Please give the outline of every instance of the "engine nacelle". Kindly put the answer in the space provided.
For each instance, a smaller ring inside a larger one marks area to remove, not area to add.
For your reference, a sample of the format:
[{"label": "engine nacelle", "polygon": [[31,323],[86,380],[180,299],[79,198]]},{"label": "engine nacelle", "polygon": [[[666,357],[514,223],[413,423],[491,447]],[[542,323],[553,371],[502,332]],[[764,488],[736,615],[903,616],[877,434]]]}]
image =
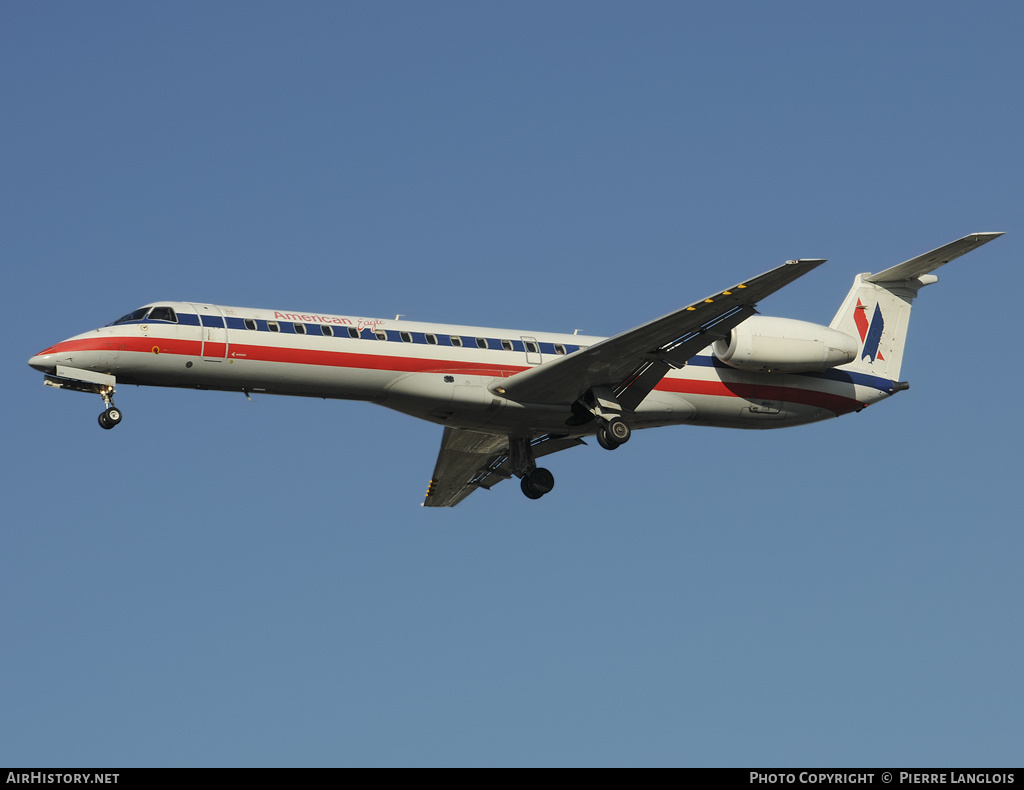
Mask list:
[{"label": "engine nacelle", "polygon": [[852,362],[856,357],[859,347],[856,339],[842,332],[824,326],[798,320],[765,316],[752,316],[731,330],[730,338],[716,341],[712,347],[714,355],[725,364],[740,370],[755,372],[815,372]]}]

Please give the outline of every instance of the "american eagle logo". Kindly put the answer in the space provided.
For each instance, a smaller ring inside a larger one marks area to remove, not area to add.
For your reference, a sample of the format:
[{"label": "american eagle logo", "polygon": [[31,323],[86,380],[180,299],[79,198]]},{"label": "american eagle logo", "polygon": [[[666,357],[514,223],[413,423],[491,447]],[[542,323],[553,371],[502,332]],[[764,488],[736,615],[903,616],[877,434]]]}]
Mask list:
[{"label": "american eagle logo", "polygon": [[861,355],[862,361],[866,356],[872,363],[876,359],[885,361],[879,350],[879,345],[884,328],[884,318],[878,305],[876,303],[870,325],[866,316],[867,308],[858,298],[857,306],[853,317],[863,344]]}]

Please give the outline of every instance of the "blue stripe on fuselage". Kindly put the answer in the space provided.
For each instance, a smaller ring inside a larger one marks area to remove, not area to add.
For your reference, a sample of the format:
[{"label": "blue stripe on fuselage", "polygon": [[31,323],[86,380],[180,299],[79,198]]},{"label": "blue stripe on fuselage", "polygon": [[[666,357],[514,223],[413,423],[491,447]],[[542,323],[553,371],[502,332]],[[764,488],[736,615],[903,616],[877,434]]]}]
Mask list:
[{"label": "blue stripe on fuselage", "polygon": [[[808,372],[787,374],[857,385],[868,387],[884,392],[890,392],[893,388],[893,381],[885,378],[846,370],[833,369],[828,371],[818,372]],[[736,370],[712,356],[695,356],[688,361],[687,365],[692,365],[717,368],[725,370]]]}]

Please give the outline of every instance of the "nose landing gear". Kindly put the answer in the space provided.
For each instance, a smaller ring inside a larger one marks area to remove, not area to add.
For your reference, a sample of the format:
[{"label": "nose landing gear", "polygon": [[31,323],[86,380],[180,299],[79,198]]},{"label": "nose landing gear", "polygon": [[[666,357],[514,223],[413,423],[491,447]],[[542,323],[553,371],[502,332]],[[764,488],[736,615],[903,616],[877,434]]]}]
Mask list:
[{"label": "nose landing gear", "polygon": [[113,387],[103,387],[98,390],[107,408],[99,415],[98,420],[101,427],[109,430],[121,422],[122,414],[118,408],[113,403],[112,398],[114,391]]},{"label": "nose landing gear", "polygon": [[57,388],[100,395],[105,405],[105,411],[98,416],[99,424],[105,429],[110,429],[121,422],[122,413],[114,404],[112,399],[115,392],[116,379],[113,375],[82,369],[76,369],[57,364],[55,373],[46,375],[44,381],[45,385]]}]

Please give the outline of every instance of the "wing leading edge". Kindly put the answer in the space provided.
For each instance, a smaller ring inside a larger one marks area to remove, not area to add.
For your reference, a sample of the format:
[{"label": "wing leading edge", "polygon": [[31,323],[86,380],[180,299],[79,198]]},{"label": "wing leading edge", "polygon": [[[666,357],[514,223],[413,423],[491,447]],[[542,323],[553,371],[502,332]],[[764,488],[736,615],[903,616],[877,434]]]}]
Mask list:
[{"label": "wing leading edge", "polygon": [[754,306],[759,300],[780,289],[823,263],[825,259],[803,259],[792,261],[664,316],[600,342],[588,348],[519,373],[495,385],[494,392],[522,403],[571,405],[590,389],[603,386],[612,390],[623,408],[634,410],[672,367],[681,367],[700,350],[756,312]]}]

